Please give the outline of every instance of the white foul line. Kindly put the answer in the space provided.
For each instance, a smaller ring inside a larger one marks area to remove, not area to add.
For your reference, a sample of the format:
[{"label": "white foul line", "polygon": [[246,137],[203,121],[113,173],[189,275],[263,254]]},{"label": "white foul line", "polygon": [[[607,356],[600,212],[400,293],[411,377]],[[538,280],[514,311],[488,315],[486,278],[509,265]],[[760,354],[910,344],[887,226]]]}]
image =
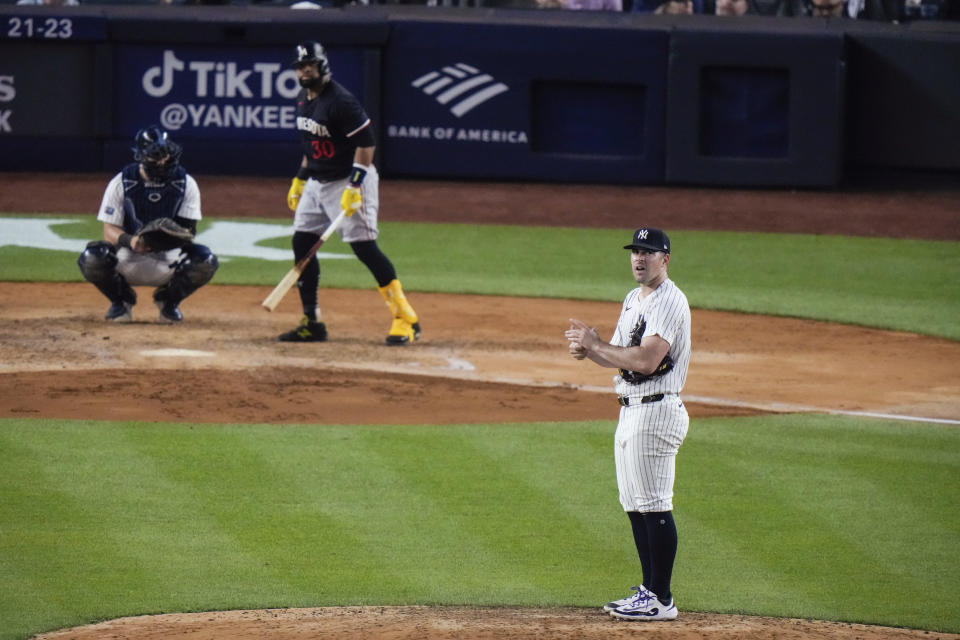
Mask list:
[{"label": "white foul line", "polygon": [[[494,376],[472,373],[475,369],[455,365],[467,364],[473,367],[468,361],[447,357],[449,368],[415,370],[408,366],[385,366],[381,363],[372,364],[329,362],[328,364],[339,368],[372,370],[428,376],[441,377],[523,386],[553,388],[564,388],[597,393],[612,393],[612,387],[592,385],[582,385],[552,381],[540,381],[522,378]],[[681,394],[683,400],[691,403],[749,409],[771,413],[813,413],[917,422],[924,422],[960,426],[960,420],[871,412],[838,410],[784,403],[757,403],[721,398]]]}]

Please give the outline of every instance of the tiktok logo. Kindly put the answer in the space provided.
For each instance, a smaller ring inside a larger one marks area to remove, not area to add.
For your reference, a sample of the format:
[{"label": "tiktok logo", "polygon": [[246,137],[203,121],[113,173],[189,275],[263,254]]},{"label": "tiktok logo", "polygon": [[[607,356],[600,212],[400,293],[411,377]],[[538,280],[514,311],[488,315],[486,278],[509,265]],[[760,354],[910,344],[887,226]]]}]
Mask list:
[{"label": "tiktok logo", "polygon": [[[145,72],[142,78],[142,87],[147,94],[154,97],[161,97],[166,95],[171,91],[174,81],[174,72],[184,70],[185,66],[183,61],[178,59],[173,51],[169,50],[165,50],[163,56],[163,62],[161,66],[156,66],[152,67]],[[157,84],[157,77],[161,77],[161,82]]]},{"label": "tiktok logo", "polygon": [[164,50],[161,64],[147,69],[142,75],[141,84],[147,95],[156,98],[167,96],[173,89],[177,75],[186,70],[188,81],[192,82],[193,95],[200,98],[234,98],[249,99],[253,98],[270,99],[276,94],[290,100],[299,93],[300,88],[294,69],[284,69],[278,62],[256,62],[244,69],[234,61],[208,60],[195,60],[185,61],[178,58],[173,50]]},{"label": "tiktok logo", "polygon": [[492,76],[482,73],[477,69],[464,63],[458,63],[451,66],[445,66],[438,70],[432,71],[414,80],[411,84],[427,95],[436,95],[435,100],[442,105],[452,104],[450,112],[458,118],[480,105],[496,96],[509,90],[505,84],[496,81]]}]

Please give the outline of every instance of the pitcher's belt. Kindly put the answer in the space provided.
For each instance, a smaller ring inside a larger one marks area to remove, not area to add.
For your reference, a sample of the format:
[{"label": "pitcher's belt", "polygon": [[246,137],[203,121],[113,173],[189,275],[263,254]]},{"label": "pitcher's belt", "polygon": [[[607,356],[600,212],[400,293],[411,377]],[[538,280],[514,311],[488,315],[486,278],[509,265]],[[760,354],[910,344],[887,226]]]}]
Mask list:
[{"label": "pitcher's belt", "polygon": [[622,406],[629,406],[639,404],[654,403],[663,400],[666,395],[674,395],[668,391],[664,393],[660,393],[652,394],[640,397],[618,396],[618,404]]}]

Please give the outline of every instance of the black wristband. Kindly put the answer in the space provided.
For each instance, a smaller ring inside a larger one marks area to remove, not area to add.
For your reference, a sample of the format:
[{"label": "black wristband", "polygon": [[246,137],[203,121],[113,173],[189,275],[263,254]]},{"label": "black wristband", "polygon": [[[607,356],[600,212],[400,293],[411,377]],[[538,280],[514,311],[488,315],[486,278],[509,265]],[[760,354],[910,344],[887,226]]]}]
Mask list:
[{"label": "black wristband", "polygon": [[122,233],[118,238],[117,242],[118,246],[127,248],[131,248],[131,241],[133,237],[130,233]]},{"label": "black wristband", "polygon": [[367,173],[367,168],[359,164],[355,163],[350,174],[349,183],[351,186],[358,187],[363,181]]},{"label": "black wristband", "polygon": [[309,173],[307,168],[302,166],[297,170],[296,178],[302,180],[306,181],[309,177]]}]

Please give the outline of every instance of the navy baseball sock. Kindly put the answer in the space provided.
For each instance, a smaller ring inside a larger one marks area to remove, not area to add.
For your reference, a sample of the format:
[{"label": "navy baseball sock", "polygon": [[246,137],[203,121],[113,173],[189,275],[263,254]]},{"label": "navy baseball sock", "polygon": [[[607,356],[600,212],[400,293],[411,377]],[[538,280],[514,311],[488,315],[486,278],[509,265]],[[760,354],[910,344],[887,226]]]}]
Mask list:
[{"label": "navy baseball sock", "polygon": [[[305,267],[298,280],[297,284],[304,313],[309,320],[317,322],[316,309],[318,302],[318,289],[320,270],[318,258],[314,255]],[[293,236],[292,242],[294,253],[294,259],[295,263],[302,259],[319,239],[318,235],[306,232],[296,231]]]},{"label": "navy baseball sock", "polygon": [[639,512],[627,512],[631,525],[635,544],[641,564],[642,572],[642,584],[647,587],[650,582],[650,574],[652,561],[648,539],[647,527],[644,518],[644,514]]},{"label": "navy baseball sock", "polygon": [[645,586],[657,595],[659,600],[665,604],[669,603],[672,597],[671,588],[671,579],[677,548],[677,532],[672,512],[656,512],[643,514],[646,526],[649,550],[652,562],[649,584],[645,580]]}]

